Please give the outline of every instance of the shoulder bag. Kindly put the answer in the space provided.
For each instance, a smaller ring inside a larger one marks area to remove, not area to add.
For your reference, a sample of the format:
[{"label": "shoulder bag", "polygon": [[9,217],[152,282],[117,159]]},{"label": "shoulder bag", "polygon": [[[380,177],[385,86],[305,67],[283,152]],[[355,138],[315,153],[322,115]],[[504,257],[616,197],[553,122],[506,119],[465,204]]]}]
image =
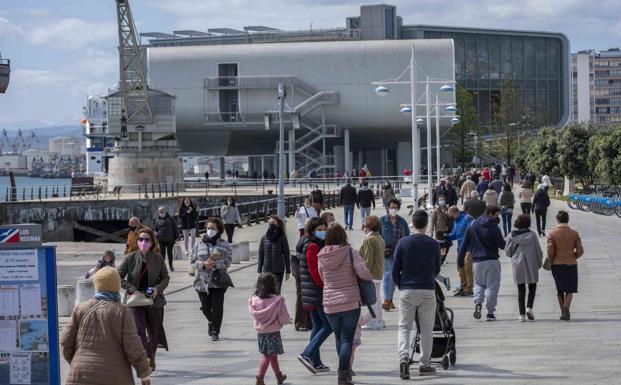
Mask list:
[{"label": "shoulder bag", "polygon": [[544,261],[543,266],[542,266],[544,270],[549,271],[551,271],[552,267],[552,258],[548,255]]},{"label": "shoulder bag", "polygon": [[[125,303],[127,307],[134,307],[153,306],[153,300],[151,297],[147,297],[144,293],[137,290],[126,298],[126,303]],[[140,281],[146,272],[148,272],[148,264],[146,267],[141,273],[138,279],[138,283],[136,286],[140,285]]]},{"label": "shoulder bag", "polygon": [[[373,318],[376,318],[374,312],[370,306],[373,305],[377,302],[377,298],[374,284],[372,280],[370,281],[362,280],[357,275],[357,281],[359,288],[361,300],[361,304],[365,305],[368,307],[371,314]],[[352,268],[353,270],[354,266],[353,254],[351,246],[349,251]]]}]

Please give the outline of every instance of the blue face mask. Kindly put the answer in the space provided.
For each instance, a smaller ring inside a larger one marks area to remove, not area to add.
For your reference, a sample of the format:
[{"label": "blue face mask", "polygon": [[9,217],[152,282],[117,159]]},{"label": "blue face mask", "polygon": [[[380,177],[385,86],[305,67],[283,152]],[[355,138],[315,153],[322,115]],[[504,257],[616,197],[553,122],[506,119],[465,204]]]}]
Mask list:
[{"label": "blue face mask", "polygon": [[315,231],[314,233],[315,237],[316,237],[321,240],[324,240],[326,235],[326,231]]}]

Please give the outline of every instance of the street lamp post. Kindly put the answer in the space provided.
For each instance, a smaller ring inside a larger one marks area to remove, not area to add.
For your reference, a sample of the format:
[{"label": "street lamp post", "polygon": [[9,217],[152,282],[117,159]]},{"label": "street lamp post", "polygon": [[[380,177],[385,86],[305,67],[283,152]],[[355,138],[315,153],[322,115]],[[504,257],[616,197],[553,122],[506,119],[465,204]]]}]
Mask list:
[{"label": "street lamp post", "polygon": [[420,130],[417,123],[416,92],[417,77],[416,70],[417,67],[415,57],[415,49],[413,44],[411,48],[410,73],[410,97],[411,103],[412,151],[412,165],[413,163],[412,174],[413,190],[414,206],[416,207],[418,200],[418,185],[420,178],[421,165],[420,136]]},{"label": "street lamp post", "polygon": [[284,219],[285,215],[284,208],[284,174],[283,172],[285,160],[284,141],[284,113],[286,93],[286,88],[283,82],[278,84],[278,104],[279,126],[279,168],[278,172],[279,184],[279,189],[277,201],[277,214],[279,217]]},{"label": "street lamp post", "polygon": [[[513,133],[513,131],[517,125],[518,124],[514,122],[508,124],[506,132],[507,142],[507,167],[510,165],[511,161],[511,151],[510,147],[511,143],[510,137]],[[509,126],[511,130],[511,132],[509,132]]]}]

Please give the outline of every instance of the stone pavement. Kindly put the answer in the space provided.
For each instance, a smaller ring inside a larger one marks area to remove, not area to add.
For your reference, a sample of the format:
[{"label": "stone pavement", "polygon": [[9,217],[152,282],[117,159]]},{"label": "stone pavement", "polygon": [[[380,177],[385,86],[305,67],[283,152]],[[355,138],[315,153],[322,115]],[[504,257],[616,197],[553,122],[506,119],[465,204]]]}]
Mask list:
[{"label": "stone pavement", "polygon": [[[550,273],[542,270],[534,310],[536,322],[518,323],[517,290],[512,281],[510,261],[501,252],[502,280],[496,322],[477,321],[472,318],[473,303],[471,298],[447,297],[447,306],[455,310],[455,327],[457,339],[457,365],[445,371],[437,364],[438,371],[435,375],[423,378],[413,375],[412,381],[434,384],[616,384],[621,373],[618,356],[621,351],[621,301],[611,290],[620,285],[621,263],[618,256],[620,219],[616,217],[606,217],[570,210],[570,224],[582,233],[585,253],[579,264],[579,293],[574,296],[571,322],[560,321],[554,283]],[[207,335],[207,323],[199,309],[198,297],[191,288],[167,295],[165,322],[170,351],[158,351],[158,369],[152,376],[152,384],[254,384],[254,378],[259,359],[255,332],[247,308],[247,300],[252,293],[256,276],[256,266],[251,266],[231,274],[236,287],[226,293],[224,319],[220,342],[213,343]],[[392,311],[384,314],[387,326],[384,330],[363,332],[362,345],[357,351],[354,369],[358,374],[355,379],[358,384],[401,384],[406,382],[398,378],[396,343],[398,312]],[[285,353],[280,359],[281,368],[288,376],[287,384],[337,384],[335,371],[321,375],[312,375],[298,363],[296,357],[308,341],[308,333],[295,332],[291,325],[282,330]],[[267,226],[259,225],[238,231],[235,238],[251,241],[251,254],[258,248],[258,241]],[[322,359],[335,370],[337,365],[333,336],[322,347]],[[455,248],[453,248],[442,271],[455,283],[458,279],[455,263]],[[173,276],[171,290],[182,288],[192,281],[180,266]],[[293,278],[282,286],[292,316],[294,311],[295,292]],[[297,241],[296,222],[290,218],[287,230],[291,246]],[[553,201],[548,217],[551,228],[556,210],[567,207],[563,202]],[[352,244],[357,248],[361,244],[362,231],[347,231]],[[68,257],[61,257],[59,271],[70,264]],[[265,383],[276,384],[273,374],[269,371]],[[336,209],[337,220],[342,223],[342,209]],[[64,253],[70,245],[59,245],[60,255]],[[359,226],[360,220],[356,209],[355,227]],[[67,365],[63,362],[62,373],[66,375]],[[400,214],[408,215],[404,204]],[[546,240],[539,238],[544,248]],[[89,244],[89,250],[97,249]],[[85,250],[80,244],[77,249]]]}]

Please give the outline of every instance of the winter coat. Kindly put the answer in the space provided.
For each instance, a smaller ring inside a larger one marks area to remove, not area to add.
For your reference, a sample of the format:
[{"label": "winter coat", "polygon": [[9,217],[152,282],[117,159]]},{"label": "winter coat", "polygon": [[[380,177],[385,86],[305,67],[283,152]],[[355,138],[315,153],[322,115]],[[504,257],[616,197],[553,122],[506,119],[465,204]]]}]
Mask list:
[{"label": "winter coat", "polygon": [[351,206],[355,205],[358,199],[357,194],[356,188],[352,186],[350,185],[352,184],[348,184],[344,186],[343,186],[340,191],[340,204],[342,205]]},{"label": "winter coat", "polygon": [[567,224],[560,224],[549,233],[547,241],[547,254],[552,260],[552,265],[572,265],[577,264],[577,259],[583,255],[584,251],[579,233],[575,230],[570,228]]},{"label": "winter coat", "polygon": [[304,308],[308,308],[321,307],[323,299],[323,283],[320,285],[312,279],[310,271],[307,256],[308,252],[308,248],[311,243],[315,243],[315,246],[319,249],[324,245],[309,241],[308,237],[303,237],[304,241],[301,241],[298,245],[298,256],[300,275],[300,281],[302,302]]},{"label": "winter coat", "polygon": [[533,199],[533,205],[534,211],[539,212],[545,212],[550,205],[550,198],[545,189],[537,189]]},{"label": "winter coat", "polygon": [[[196,271],[193,286],[194,289],[199,292],[208,292],[208,289],[213,288],[220,288],[213,281],[213,272],[217,270],[226,272],[232,262],[232,250],[230,245],[226,240],[219,238],[214,245],[203,240],[196,243],[191,253],[191,264]],[[217,251],[217,252],[222,254],[222,258],[216,262],[215,269],[211,270],[204,268],[203,263],[207,261],[210,255]]]},{"label": "winter coat", "polygon": [[137,251],[126,256],[121,263],[117,270],[120,274],[122,286],[126,291],[126,297],[130,294],[138,290],[140,276],[143,262],[147,264],[148,286],[157,288],[158,292],[158,296],[154,299],[153,307],[158,308],[163,307],[166,303],[164,292],[168,285],[170,280],[169,273],[164,259],[159,252],[149,252],[144,257],[141,251]]},{"label": "winter coat", "polygon": [[[181,222],[181,226],[183,230],[194,229],[198,229],[199,210],[192,204],[189,206],[185,206],[185,204],[181,204],[178,214]],[[189,207],[193,208],[190,213],[187,212]]]},{"label": "winter coat", "polygon": [[370,232],[365,236],[361,247],[359,251],[365,265],[371,274],[374,280],[379,280],[383,279],[385,258],[384,256],[385,244],[383,239],[378,232]]},{"label": "winter coat", "polygon": [[450,220],[446,208],[438,208],[433,211],[431,222],[431,231],[433,232],[438,231],[442,232],[446,232],[449,230]]},{"label": "winter coat", "polygon": [[324,310],[326,314],[333,314],[353,310],[359,308],[361,299],[357,278],[368,281],[372,280],[372,276],[365,266],[360,254],[349,245],[344,246],[335,245],[331,246],[326,246],[319,252],[319,273],[324,281],[323,300]]},{"label": "winter coat", "polygon": [[[392,253],[398,242],[398,239],[394,239],[393,225],[388,214],[380,218],[380,233],[384,241],[387,252],[390,252],[390,255],[386,254],[387,257],[392,257]],[[397,221],[395,225],[401,227],[401,233],[402,237],[406,236],[410,234],[410,230],[406,220],[402,216],[397,215]]]},{"label": "winter coat", "polygon": [[133,231],[129,231],[127,236],[126,247],[123,255],[127,255],[134,252],[138,250],[137,240],[138,236],[138,232],[142,229],[147,227],[141,224]]},{"label": "winter coat", "polygon": [[312,190],[309,195],[309,197],[311,204],[318,204],[323,205],[324,199],[323,193],[321,190],[317,189],[316,190]]},{"label": "winter coat", "polygon": [[365,186],[362,186],[358,191],[358,199],[357,203],[358,207],[366,208],[373,207],[374,210],[375,208],[375,201],[374,194],[372,190]]},{"label": "winter coat", "polygon": [[254,328],[259,333],[273,333],[281,330],[283,326],[288,324],[291,322],[291,318],[288,312],[284,297],[277,295],[273,295],[267,298],[261,298],[255,295],[250,298],[248,302],[249,311],[254,320]]},{"label": "winter coat", "polygon": [[532,188],[524,188],[524,187],[520,189],[519,194],[519,199],[521,203],[532,203],[532,201],[534,193]]},{"label": "winter coat", "polygon": [[524,284],[537,283],[539,279],[538,271],[542,267],[543,261],[543,252],[536,234],[532,230],[525,229],[523,230],[515,230],[510,233],[506,240],[505,253],[511,259],[514,283],[517,284]]},{"label": "winter coat", "polygon": [[479,195],[480,198],[482,199],[489,186],[489,182],[485,179],[483,179],[477,186],[477,191]]},{"label": "winter coat", "polygon": [[224,224],[241,224],[241,219],[238,208],[234,206],[223,205],[220,211],[221,217]]},{"label": "winter coat", "polygon": [[471,180],[466,180],[462,185],[460,190],[460,194],[459,195],[465,198],[469,198],[472,191],[476,191],[477,187],[475,183]]},{"label": "winter coat", "polygon": [[483,201],[485,201],[487,207],[488,206],[497,206],[498,204],[498,195],[496,191],[491,189],[487,189],[483,196]]},{"label": "winter coat", "polygon": [[298,210],[296,214],[296,218],[298,219],[298,229],[304,229],[305,223],[307,219],[317,217],[317,213],[314,207],[310,206],[310,207],[301,206]]},{"label": "winter coat", "polygon": [[475,263],[490,260],[498,260],[499,256],[498,249],[505,249],[505,241],[499,227],[499,218],[494,218],[487,215],[482,215],[472,223],[466,232],[463,244],[458,256],[458,266],[463,266],[466,252],[470,252],[474,264]]},{"label": "winter coat", "polygon": [[95,299],[91,299],[78,305],[73,311],[68,324],[63,330],[60,341],[63,356],[70,365],[65,385],[134,385],[134,377],[132,373],[132,365],[135,369],[139,378],[147,378],[151,373],[144,348],[138,335],[131,309],[120,303]]},{"label": "winter coat", "polygon": [[464,210],[471,216],[476,219],[481,216],[484,212],[486,205],[483,201],[477,198],[470,198],[464,202]]},{"label": "winter coat", "polygon": [[513,193],[509,191],[502,191],[498,199],[498,207],[502,208],[503,209],[513,209],[515,204],[515,198]]},{"label": "winter coat", "polygon": [[178,233],[176,224],[173,218],[167,213],[164,218],[158,216],[154,221],[154,227],[153,229],[156,234],[158,241],[170,243],[175,241],[178,237]]},{"label": "winter coat", "polygon": [[285,272],[291,274],[290,253],[287,237],[281,234],[275,239],[269,239],[265,234],[261,239],[259,247],[258,260],[258,273],[267,273],[267,272],[280,274]]},{"label": "winter coat", "polygon": [[458,216],[454,222],[453,229],[450,233],[446,235],[445,239],[451,241],[456,240],[458,245],[458,251],[462,248],[462,244],[465,237],[466,231],[471,222],[475,219],[464,211],[463,211],[458,214]]}]

